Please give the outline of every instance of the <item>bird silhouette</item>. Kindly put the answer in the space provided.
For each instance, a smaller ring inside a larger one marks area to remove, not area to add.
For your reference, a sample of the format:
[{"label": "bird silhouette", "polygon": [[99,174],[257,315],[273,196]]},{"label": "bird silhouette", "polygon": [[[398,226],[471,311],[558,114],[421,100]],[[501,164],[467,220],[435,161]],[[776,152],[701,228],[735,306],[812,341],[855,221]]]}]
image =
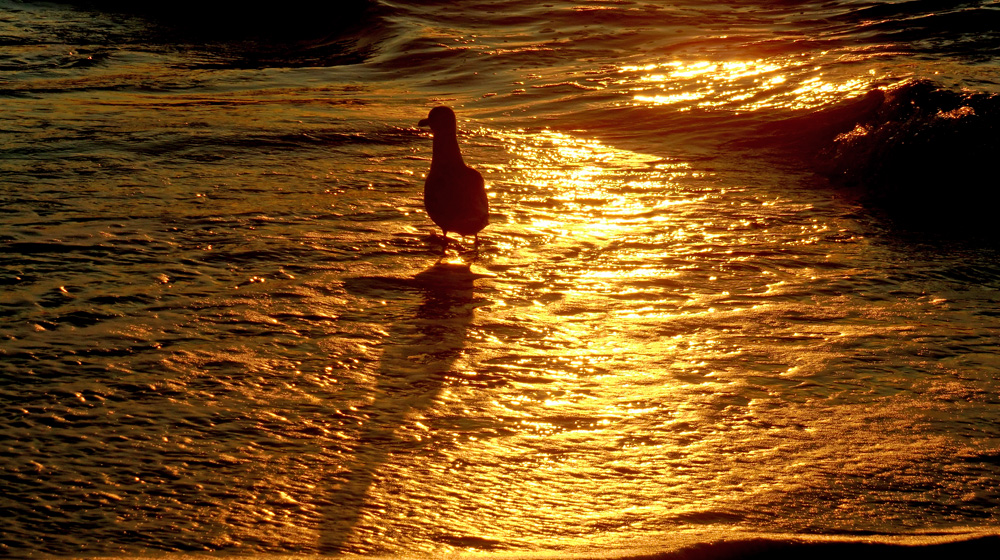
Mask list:
[{"label": "bird silhouette", "polygon": [[463,236],[475,236],[474,248],[478,250],[479,241],[478,234],[489,223],[489,210],[485,184],[481,174],[464,163],[457,139],[457,120],[453,110],[443,105],[431,109],[427,118],[418,122],[419,126],[430,126],[433,134],[433,149],[431,165],[424,184],[424,203],[427,213],[433,222],[442,229],[444,240],[442,252],[447,250],[449,232],[455,232]]}]

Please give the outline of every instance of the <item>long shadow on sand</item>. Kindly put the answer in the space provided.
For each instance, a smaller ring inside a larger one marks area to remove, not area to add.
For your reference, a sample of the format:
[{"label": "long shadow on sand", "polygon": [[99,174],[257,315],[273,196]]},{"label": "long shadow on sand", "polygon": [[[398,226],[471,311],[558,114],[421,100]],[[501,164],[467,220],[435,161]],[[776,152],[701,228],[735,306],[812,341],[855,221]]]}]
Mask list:
[{"label": "long shadow on sand", "polygon": [[478,276],[466,265],[438,264],[410,278],[376,277],[356,277],[345,281],[345,288],[352,294],[375,300],[383,298],[388,294],[418,294],[422,301],[413,311],[390,326],[376,374],[375,401],[359,410],[365,419],[354,445],[353,456],[347,463],[348,472],[338,476],[345,481],[325,495],[318,549],[323,554],[346,552],[345,547],[354,535],[356,526],[365,518],[367,509],[373,508],[372,490],[379,476],[379,469],[388,463],[393,454],[412,450],[414,445],[413,429],[420,413],[432,407],[442,391],[446,377],[461,354],[476,304],[474,300],[474,281]]}]

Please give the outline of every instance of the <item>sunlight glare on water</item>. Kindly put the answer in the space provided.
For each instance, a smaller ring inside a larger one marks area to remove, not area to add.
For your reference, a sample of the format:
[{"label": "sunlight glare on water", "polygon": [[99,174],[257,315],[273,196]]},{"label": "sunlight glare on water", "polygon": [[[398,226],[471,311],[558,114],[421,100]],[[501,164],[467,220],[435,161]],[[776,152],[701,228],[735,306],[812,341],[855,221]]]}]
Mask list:
[{"label": "sunlight glare on water", "polygon": [[[854,529],[895,521],[876,495],[861,494],[852,511],[875,511],[871,517],[820,510],[792,520],[772,516],[788,500],[807,506],[828,493],[830,484],[849,489],[863,482],[843,470],[868,453],[875,469],[884,460],[906,469],[946,451],[949,446],[927,441],[908,419],[917,403],[894,404],[892,395],[852,396],[850,388],[865,378],[865,371],[839,372],[842,356],[877,339],[908,336],[911,330],[839,286],[879,253],[863,239],[847,208],[823,195],[784,184],[779,191],[751,174],[728,182],[694,165],[613,148],[599,141],[545,130],[528,132],[479,128],[470,139],[470,159],[482,162],[495,212],[485,256],[473,267],[490,275],[476,280],[475,292],[450,303],[461,313],[460,339],[425,338],[385,350],[402,359],[411,351],[415,375],[449,370],[439,397],[403,414],[428,429],[414,429],[432,455],[386,454],[374,477],[364,506],[379,511],[440,511],[433,517],[446,543],[475,542],[480,549],[506,542],[528,547],[542,539],[548,547],[607,545],[637,534],[764,525],[775,531],[801,531],[823,522]],[[363,516],[351,541],[364,550],[384,535],[429,552],[436,549],[408,535],[416,529],[403,517]],[[871,422],[878,422],[885,439],[858,438]],[[436,506],[443,495],[463,513],[454,518]],[[444,360],[424,347],[453,346]],[[391,483],[392,478],[416,482],[406,489]]]},{"label": "sunlight glare on water", "polygon": [[676,105],[678,110],[725,108],[736,113],[759,110],[790,109],[812,109],[861,95],[870,90],[878,81],[874,68],[869,74],[857,77],[844,77],[832,76],[822,66],[827,58],[827,53],[809,53],[750,60],[671,62],[659,64],[621,66],[618,85],[626,87],[632,94],[634,103],[645,105]]}]

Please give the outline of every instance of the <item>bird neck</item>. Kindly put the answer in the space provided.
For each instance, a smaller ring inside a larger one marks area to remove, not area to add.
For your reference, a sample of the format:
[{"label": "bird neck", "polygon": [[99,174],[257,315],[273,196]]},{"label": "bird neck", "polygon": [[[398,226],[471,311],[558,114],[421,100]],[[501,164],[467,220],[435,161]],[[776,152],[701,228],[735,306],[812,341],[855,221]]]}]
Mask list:
[{"label": "bird neck", "polygon": [[456,132],[441,134],[435,134],[433,138],[433,148],[432,167],[443,167],[464,166],[464,162],[458,144]]}]

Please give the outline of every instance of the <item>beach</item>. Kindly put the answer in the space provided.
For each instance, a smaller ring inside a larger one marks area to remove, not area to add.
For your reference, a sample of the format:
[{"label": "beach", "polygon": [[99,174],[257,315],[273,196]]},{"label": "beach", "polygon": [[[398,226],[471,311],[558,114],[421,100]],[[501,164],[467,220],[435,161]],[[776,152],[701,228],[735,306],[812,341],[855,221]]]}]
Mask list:
[{"label": "beach", "polygon": [[[2,477],[0,555],[15,558],[281,557],[442,558],[729,558],[791,556],[987,554],[995,546],[1000,500],[1000,312],[1000,258],[991,215],[997,195],[988,178],[997,144],[997,9],[993,3],[846,2],[352,2],[339,10],[297,1],[259,12],[222,1],[134,7],[122,2],[0,2],[0,440]],[[452,233],[447,254],[422,199],[434,140],[418,123],[441,104],[455,110],[461,156],[485,178],[490,221],[474,240]]]}]

